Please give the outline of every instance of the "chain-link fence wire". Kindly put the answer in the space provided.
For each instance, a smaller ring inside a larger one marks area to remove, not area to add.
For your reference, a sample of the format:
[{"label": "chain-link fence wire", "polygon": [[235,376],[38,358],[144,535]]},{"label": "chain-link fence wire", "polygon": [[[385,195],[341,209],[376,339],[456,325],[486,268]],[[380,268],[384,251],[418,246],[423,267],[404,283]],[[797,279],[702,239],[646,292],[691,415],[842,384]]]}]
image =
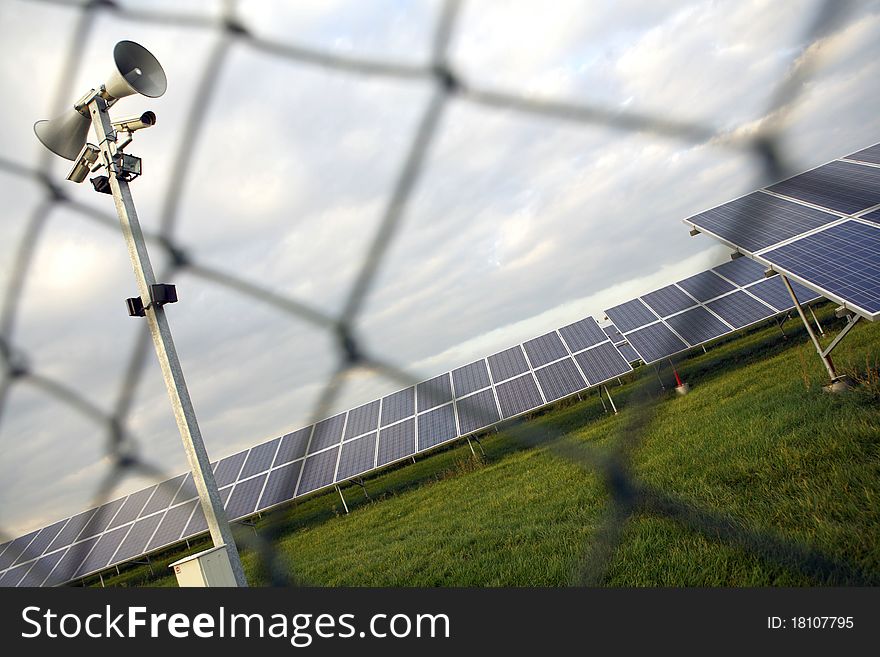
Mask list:
[{"label": "chain-link fence wire", "polygon": [[[357,336],[358,319],[385,257],[406,216],[407,207],[423,173],[423,166],[439,131],[440,120],[452,100],[463,100],[480,106],[573,123],[606,127],[749,153],[755,158],[755,188],[794,172],[781,145],[786,116],[796,106],[799,93],[820,60],[819,49],[806,47],[794,60],[789,70],[770,95],[763,130],[750,135],[692,121],[594,104],[544,100],[483,88],[462,77],[448,61],[448,48],[461,14],[461,0],[446,0],[436,20],[429,63],[423,65],[349,56],[317,48],[256,37],[238,14],[236,0],[224,0],[219,19],[193,14],[135,9],[107,0],[80,3],[61,0],[38,0],[44,3],[78,8],[72,43],[55,97],[55,108],[68,107],[76,89],[69,88],[79,62],[78,55],[101,14],[157,25],[186,26],[216,33],[217,39],[200,74],[191,107],[180,131],[185,135],[174,156],[170,187],[162,205],[158,231],[145,231],[151,248],[165,253],[168,264],[158,281],[185,272],[286,314],[294,322],[306,322],[334,335],[339,360],[311,413],[311,424],[327,416],[348,374],[360,367],[409,387],[421,381],[388,359],[367,352]],[[299,65],[433,85],[376,230],[339,313],[331,315],[309,301],[282,294],[238,274],[199,261],[191,248],[176,238],[183,192],[193,167],[191,160],[231,45],[244,46]],[[632,393],[614,448],[608,453],[564,440],[564,433],[522,421],[501,431],[523,446],[544,446],[601,478],[608,493],[608,505],[600,525],[583,550],[580,568],[573,576],[573,584],[601,584],[630,519],[637,513],[668,518],[715,541],[722,541],[823,583],[873,583],[874,576],[808,548],[743,526],[735,518],[703,509],[636,480],[630,468],[630,458],[654,422],[654,398],[645,384]],[[38,167],[32,169],[0,156],[0,171],[39,182],[46,196],[31,212],[18,245],[0,311],[0,428],[12,386],[30,386],[89,419],[104,432],[111,467],[94,492],[94,507],[104,504],[121,481],[134,474],[145,474],[159,482],[170,477],[160,465],[148,462],[138,455],[138,440],[128,425],[135,394],[153,350],[146,326],[140,331],[112,409],[99,408],[71,386],[35,371],[15,342],[18,313],[25,284],[51,213],[60,206],[108,227],[118,227],[117,217],[70,199],[50,174],[51,154],[45,150]],[[237,539],[253,550],[272,585],[298,584],[288,567],[279,567],[270,532],[237,532]],[[810,45],[833,31],[851,8],[851,2],[825,0],[807,25],[805,42]],[[85,556],[93,540],[73,547]],[[761,218],[742,217],[753,228]],[[11,539],[0,528],[0,542]]]}]

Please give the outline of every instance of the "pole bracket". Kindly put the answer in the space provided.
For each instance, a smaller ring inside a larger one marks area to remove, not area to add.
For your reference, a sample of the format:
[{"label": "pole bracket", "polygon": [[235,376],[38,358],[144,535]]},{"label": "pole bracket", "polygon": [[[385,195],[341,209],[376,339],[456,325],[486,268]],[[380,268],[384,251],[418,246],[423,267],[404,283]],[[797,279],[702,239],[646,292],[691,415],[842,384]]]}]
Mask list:
[{"label": "pole bracket", "polygon": [[152,306],[162,306],[168,303],[176,303],[178,300],[176,286],[169,284],[160,284],[151,284],[150,289],[151,302],[145,307],[140,297],[135,297],[126,299],[126,303],[129,316],[136,317],[144,317],[146,309]]}]

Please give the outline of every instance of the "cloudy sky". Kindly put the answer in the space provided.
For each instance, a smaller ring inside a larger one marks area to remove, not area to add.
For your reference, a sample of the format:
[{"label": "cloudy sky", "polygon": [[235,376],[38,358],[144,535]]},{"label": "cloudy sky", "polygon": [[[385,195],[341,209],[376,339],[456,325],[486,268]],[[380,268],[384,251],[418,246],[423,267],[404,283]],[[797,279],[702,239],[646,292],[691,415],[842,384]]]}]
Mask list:
[{"label": "cloudy sky", "polygon": [[[370,243],[434,87],[430,79],[367,76],[284,59],[239,41],[226,52],[184,176],[175,180],[174,166],[186,135],[186,120],[219,33],[210,27],[138,22],[101,11],[82,44],[72,80],[61,80],[78,11],[36,1],[0,0],[0,87],[5,95],[0,124],[0,160],[36,169],[49,161],[50,175],[76,201],[111,214],[112,199],[64,180],[69,163],[47,153],[33,136],[32,123],[58,113],[58,90],[66,85],[68,105],[109,73],[113,43],[123,38],[143,43],[160,59],[169,77],[168,93],[157,100],[131,96],[119,102],[114,117],[155,110],[158,125],[137,135],[129,151],[143,157],[144,175],[131,185],[143,226],[157,231],[172,186],[181,185],[174,235],[198,260],[334,314],[340,311]],[[357,333],[371,352],[427,378],[605,308],[721,262],[727,254],[705,237],[690,238],[680,219],[750,191],[765,182],[755,157],[745,150],[602,125],[564,122],[453,98],[445,107],[422,174],[358,320]],[[728,134],[751,135],[765,128],[775,88],[805,55],[816,64],[781,123],[783,153],[795,172],[880,142],[880,2],[854,2],[845,17],[812,41],[804,36],[818,5],[814,0],[654,2],[468,2],[460,13],[449,47],[449,63],[468,85],[532,98],[586,104],[623,116],[632,112],[709,125]],[[215,459],[305,425],[323,385],[337,363],[330,333],[189,273],[174,278],[182,301],[167,309],[209,453]],[[141,324],[124,313],[123,300],[136,290],[121,235],[59,205],[52,212],[28,275],[12,339],[33,370],[63,382],[101,408],[112,409]],[[30,385],[14,386],[0,424],[0,529],[16,535],[87,507],[107,466],[104,431]],[[440,4],[428,1],[340,0],[270,2],[253,0],[236,5],[240,21],[258,38],[366,59],[425,67]],[[172,475],[185,470],[185,459],[152,353],[129,420],[143,457]],[[46,194],[38,182],[0,167],[3,214],[0,248],[0,293],[4,295],[27,220]],[[399,383],[361,371],[348,379],[335,408],[342,410],[400,388]],[[220,2],[118,2],[216,19]],[[119,494],[141,487],[145,481],[130,477],[117,488]],[[164,257],[154,246],[154,262],[161,271]]]}]

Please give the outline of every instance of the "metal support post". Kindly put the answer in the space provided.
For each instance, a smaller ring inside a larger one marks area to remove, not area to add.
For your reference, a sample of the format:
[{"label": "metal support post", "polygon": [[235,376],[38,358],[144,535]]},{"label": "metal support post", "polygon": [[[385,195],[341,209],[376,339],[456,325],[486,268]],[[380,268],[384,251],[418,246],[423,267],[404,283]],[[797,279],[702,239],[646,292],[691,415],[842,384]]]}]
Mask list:
[{"label": "metal support post", "polygon": [[782,334],[784,339],[787,339],[787,336],[784,331],[783,326],[784,322],[788,319],[789,315],[788,312],[781,317],[782,318],[778,317],[774,319],[775,322]]},{"label": "metal support post", "polygon": [[602,387],[603,387],[613,410],[613,413],[616,415],[618,412],[613,400],[607,387],[607,386],[603,385]]},{"label": "metal support post", "polygon": [[832,385],[840,378],[837,373],[833,362],[829,354],[824,351],[812,327],[809,322],[797,297],[788,279],[785,275],[779,275],[791,297],[797,311],[817,352],[821,359],[830,377]]},{"label": "metal support post", "polygon": [[346,501],[339,486],[337,484],[335,487],[339,495],[346,513],[347,514],[349,513],[349,509],[347,505]]},{"label": "metal support post", "polygon": [[655,372],[659,382],[660,382],[661,388],[662,390],[666,390],[666,388],[662,380],[662,376],[661,378],[660,373],[662,367],[662,363],[657,363],[655,366]]},{"label": "metal support post", "polygon": [[107,172],[112,194],[133,267],[140,297],[145,307],[145,315],[192,474],[193,479],[214,545],[225,547],[238,586],[246,587],[247,583],[236,546],[226,516],[184,377],[163,305],[151,303],[151,287],[156,280],[127,180],[118,176],[116,138],[104,98],[95,95],[87,104]]},{"label": "metal support post", "polygon": [[473,457],[476,458],[476,454],[469,436],[466,436],[466,440],[471,452]]},{"label": "metal support post", "polygon": [[473,439],[477,444],[480,450],[482,455],[485,456],[485,451],[479,438],[475,435],[473,435]]},{"label": "metal support post", "polygon": [[818,328],[820,334],[825,338],[825,332],[816,316],[812,306],[809,306],[809,309],[817,328]]},{"label": "metal support post", "polygon": [[600,387],[597,392],[598,392],[598,396],[603,407],[603,410],[606,414],[608,411],[604,399],[602,395],[602,391],[601,387]]}]

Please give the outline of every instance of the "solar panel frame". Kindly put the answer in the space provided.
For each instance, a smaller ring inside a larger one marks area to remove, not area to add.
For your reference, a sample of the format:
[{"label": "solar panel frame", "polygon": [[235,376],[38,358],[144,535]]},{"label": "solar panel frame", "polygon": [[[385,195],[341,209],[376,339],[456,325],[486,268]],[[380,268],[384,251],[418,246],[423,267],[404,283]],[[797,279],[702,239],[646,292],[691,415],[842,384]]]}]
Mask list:
[{"label": "solar panel frame", "polygon": [[575,355],[575,359],[590,386],[596,386],[614,378],[625,375],[633,370],[631,366],[612,343],[606,342],[579,353]]},{"label": "solar panel frame", "polygon": [[560,328],[559,333],[567,345],[570,352],[574,353],[590,347],[600,343],[609,338],[591,315],[578,321]]},{"label": "solar panel frame", "polygon": [[880,164],[880,144],[879,143],[846,156],[846,159],[856,160],[857,161],[875,164]]},{"label": "solar panel frame", "polygon": [[448,372],[422,382],[418,384],[416,393],[417,401],[417,408],[418,412],[422,412],[452,401],[453,396],[451,380]]},{"label": "solar panel frame", "polygon": [[460,430],[460,435],[464,436],[498,423],[501,419],[495,394],[491,388],[480,391],[462,399],[457,399],[455,403],[457,412]]},{"label": "solar panel frame", "polygon": [[141,519],[131,525],[130,530],[120,544],[111,559],[111,562],[124,561],[145,553],[150,540],[160,525],[164,517],[164,514],[156,514]]},{"label": "solar panel frame", "polygon": [[134,492],[130,495],[109,524],[107,529],[113,529],[133,521],[137,519],[149,499],[155,492],[158,487],[158,485],[152,487]]},{"label": "solar panel frame", "polygon": [[664,317],[671,315],[696,305],[696,301],[673,283],[646,294],[640,296],[641,300],[659,316]]},{"label": "solar panel frame", "polygon": [[296,491],[297,496],[318,490],[334,483],[335,471],[340,447],[338,445],[329,449],[309,455],[305,460],[302,469]]},{"label": "solar panel frame", "polygon": [[765,268],[759,263],[747,257],[742,256],[723,263],[713,268],[712,271],[740,287],[743,287],[751,283],[763,280]]},{"label": "solar panel frame", "polygon": [[415,454],[416,448],[415,419],[411,417],[398,423],[381,429],[379,435],[377,466],[387,465]]},{"label": "solar panel frame", "polygon": [[529,366],[524,353],[520,345],[515,346],[489,356],[487,360],[493,380],[496,384],[529,371]]},{"label": "solar panel frame", "polygon": [[378,430],[381,400],[374,400],[349,411],[344,435],[346,440]]},{"label": "solar panel frame", "polygon": [[259,473],[266,471],[272,466],[281,441],[281,436],[274,439],[257,445],[250,449],[244,464],[239,474],[239,479],[245,479]]},{"label": "solar panel frame", "polygon": [[706,306],[714,313],[736,329],[741,329],[774,316],[778,312],[744,290],[738,290],[730,294],[726,295],[712,301],[707,302]]},{"label": "solar panel frame", "polygon": [[558,333],[555,330],[527,341],[522,344],[532,368],[537,368],[570,355],[569,352]]},{"label": "solar panel frame", "polygon": [[381,426],[384,427],[411,416],[415,415],[415,387],[413,386],[393,393],[382,398],[381,403]]},{"label": "solar panel frame", "polygon": [[[751,285],[745,288],[749,293],[775,308],[779,313],[794,309],[794,304],[780,277],[775,276],[765,280]],[[809,303],[818,299],[820,295],[794,281],[790,281],[797,297],[802,304]]]},{"label": "solar panel frame", "polygon": [[698,306],[682,313],[666,318],[665,322],[675,333],[693,347],[698,346],[732,332],[733,328],[722,321],[703,306]]},{"label": "solar panel frame", "polygon": [[535,377],[547,403],[552,402],[588,388],[588,385],[583,375],[571,357],[568,357],[534,370]]},{"label": "solar panel frame", "polygon": [[542,406],[546,403],[543,399],[534,377],[530,371],[523,375],[508,380],[495,386],[499,403],[501,407],[501,415],[506,419],[516,416]]},{"label": "solar panel frame", "polygon": [[491,382],[487,363],[485,359],[481,359],[462,367],[456,369],[452,371],[452,377],[455,396],[459,398],[490,386]]},{"label": "solar panel frame", "polygon": [[624,334],[626,338],[645,364],[650,364],[687,350],[691,348],[679,338],[662,322],[655,323]]},{"label": "solar panel frame", "polygon": [[455,409],[453,404],[448,404],[431,410],[418,416],[418,451],[424,451],[458,438],[459,434],[456,423]]},{"label": "solar panel frame", "polygon": [[378,430],[352,440],[344,442],[342,446],[335,476],[335,481],[340,482],[353,478],[375,468],[376,452]]},{"label": "solar panel frame", "polygon": [[624,335],[628,332],[657,321],[658,317],[650,308],[643,303],[640,299],[636,298],[610,308],[605,311],[606,315]]},{"label": "solar panel frame", "polygon": [[236,483],[234,488],[231,493],[228,501],[226,505],[226,513],[229,520],[234,520],[249,516],[255,513],[268,473],[264,472],[255,476]]},{"label": "solar panel frame", "polygon": [[320,421],[316,423],[307,451],[309,455],[317,453],[329,447],[338,445],[342,440],[347,413],[343,412],[328,418]]},{"label": "solar panel frame", "polygon": [[314,428],[314,424],[309,426],[283,435],[273,462],[273,467],[277,467],[283,464],[290,463],[304,457]]},{"label": "solar panel frame", "polygon": [[259,502],[259,507],[264,510],[269,509],[294,499],[296,495],[296,489],[303,463],[302,459],[286,463],[270,471]]},{"label": "solar panel frame", "polygon": [[185,529],[188,525],[198,503],[195,499],[169,509],[161,517],[159,524],[152,536],[148,538],[143,550],[149,552],[173,544],[181,540]]},{"label": "solar panel frame", "polygon": [[845,214],[852,214],[876,205],[880,202],[880,168],[852,162],[836,160],[770,186],[766,189],[773,192],[801,200]]},{"label": "solar panel frame", "polygon": [[718,275],[712,270],[707,270],[677,282],[677,285],[687,292],[690,296],[703,303],[717,297],[735,290],[737,287]]}]

